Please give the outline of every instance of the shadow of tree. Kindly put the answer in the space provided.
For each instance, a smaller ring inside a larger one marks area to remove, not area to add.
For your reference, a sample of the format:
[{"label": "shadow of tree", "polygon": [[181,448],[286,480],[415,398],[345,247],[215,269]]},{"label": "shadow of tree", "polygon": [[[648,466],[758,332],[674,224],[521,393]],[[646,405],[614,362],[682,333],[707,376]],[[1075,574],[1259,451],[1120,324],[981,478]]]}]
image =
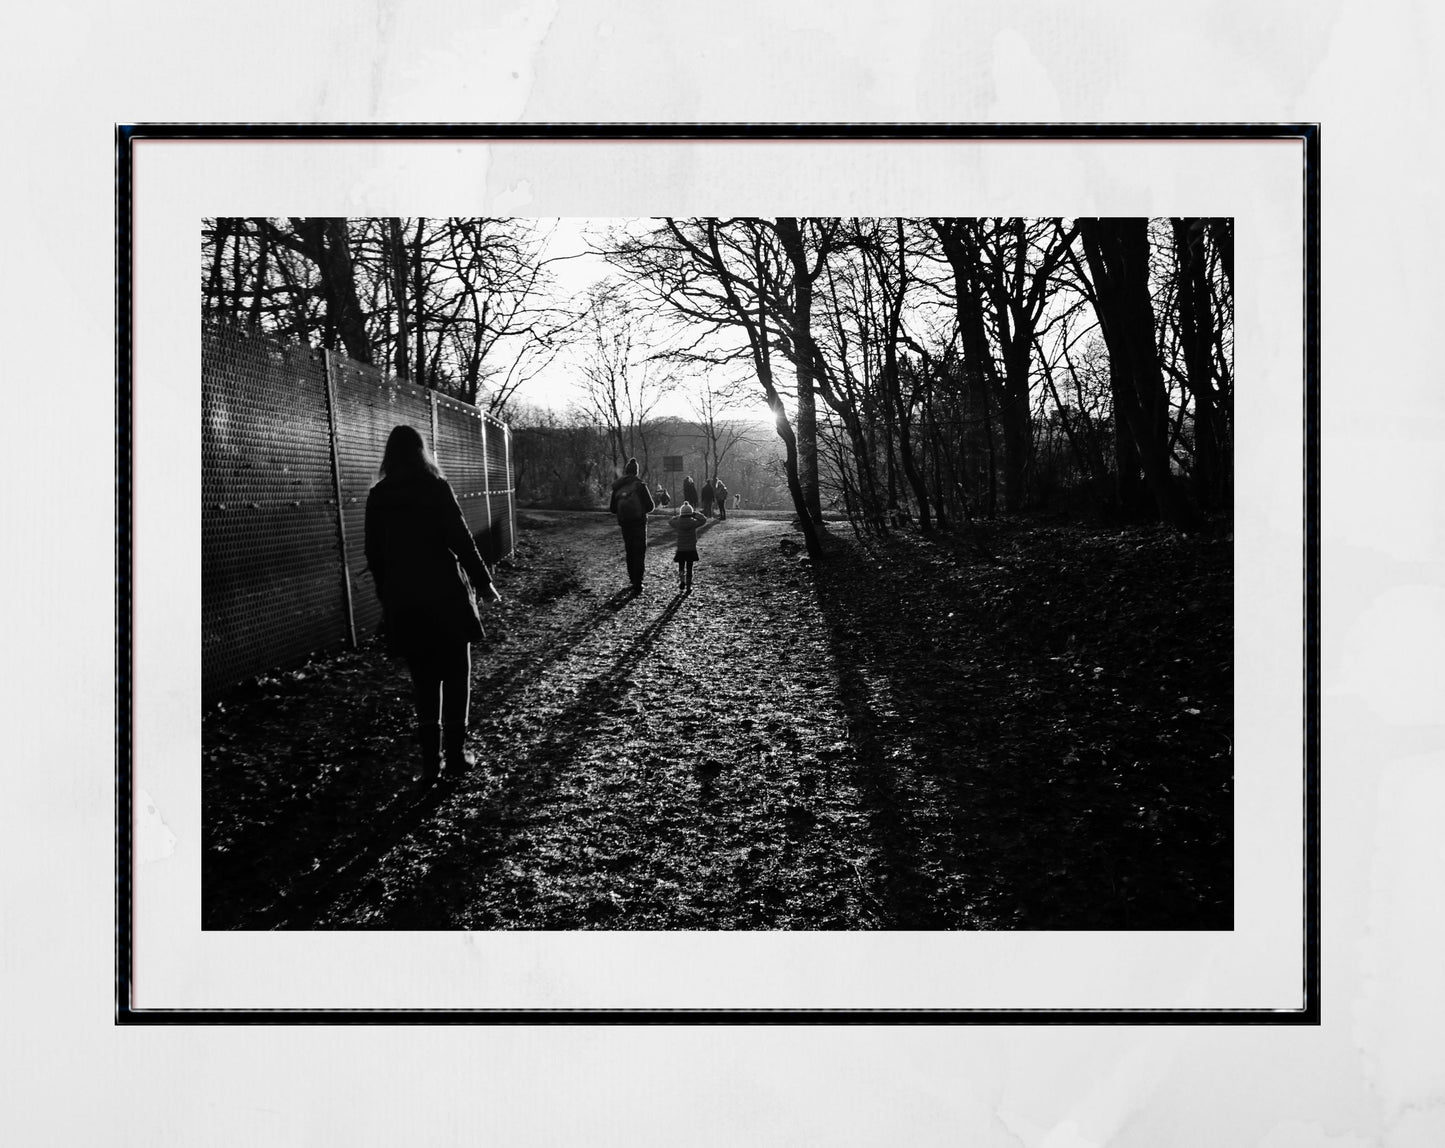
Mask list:
[{"label": "shadow of tree", "polygon": [[[1052,633],[1060,593],[1108,595],[1087,570],[1069,574],[1081,583],[1070,590],[1029,570],[974,567],[951,579],[906,547],[890,547],[877,563],[862,561],[854,543],[834,539],[828,547],[816,588],[837,664],[858,788],[867,813],[873,857],[868,873],[884,928],[1194,929],[1232,927],[1230,840],[1216,831],[1229,817],[1230,795],[1196,780],[1205,771],[1184,769],[1188,748],[1161,749],[1157,716],[1131,704],[1140,695],[1080,681],[1054,651],[1065,635]],[[959,554],[935,553],[929,559],[957,565]]]}]

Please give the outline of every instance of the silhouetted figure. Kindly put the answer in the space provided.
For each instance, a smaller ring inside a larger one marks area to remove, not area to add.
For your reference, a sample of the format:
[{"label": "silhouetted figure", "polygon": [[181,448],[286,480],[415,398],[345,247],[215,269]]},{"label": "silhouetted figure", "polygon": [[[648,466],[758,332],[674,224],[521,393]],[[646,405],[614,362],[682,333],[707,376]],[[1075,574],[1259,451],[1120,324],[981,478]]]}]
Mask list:
[{"label": "silhouetted figure", "polygon": [[365,553],[380,602],[388,652],[406,660],[414,687],[421,764],[418,779],[430,783],[438,777],[444,752],[448,773],[475,763],[465,749],[470,686],[470,643],[485,637],[474,597],[500,602],[491,574],[479,554],[455,496],[417,429],[403,425],[393,428],[386,445],[378,483],[369,491],[365,520]]},{"label": "silhouetted figure", "polygon": [[726,519],[726,510],[728,491],[722,480],[719,478],[715,480],[713,489],[715,501],[717,506],[719,519]]},{"label": "silhouetted figure", "polygon": [[684,501],[696,506],[699,501],[698,490],[691,476],[686,476],[683,481],[682,497]]},{"label": "silhouetted figure", "polygon": [[666,489],[660,483],[656,489],[655,502],[656,507],[666,508],[670,502],[670,497]]},{"label": "silhouetted figure", "polygon": [[612,486],[609,511],[616,516],[622,532],[628,573],[634,595],[642,592],[645,566],[647,514],[654,509],[655,504],[647,486],[638,478],[638,464],[636,458],[628,458],[623,474]]},{"label": "silhouetted figure", "polygon": [[714,498],[714,488],[712,483],[709,479],[704,485],[701,492],[701,508],[702,512],[705,517],[711,517]]},{"label": "silhouetted figure", "polygon": [[697,537],[700,530],[708,525],[708,519],[697,511],[685,500],[680,507],[677,515],[667,520],[668,524],[676,533],[676,548],[674,560],[678,567],[679,589],[688,591],[692,585],[694,564],[699,560],[697,548]]}]

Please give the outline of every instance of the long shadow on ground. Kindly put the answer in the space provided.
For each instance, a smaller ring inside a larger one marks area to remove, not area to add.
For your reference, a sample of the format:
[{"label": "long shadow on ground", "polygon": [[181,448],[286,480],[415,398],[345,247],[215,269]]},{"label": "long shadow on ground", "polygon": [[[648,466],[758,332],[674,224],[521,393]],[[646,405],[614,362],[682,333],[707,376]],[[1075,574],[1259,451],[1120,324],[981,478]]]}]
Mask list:
[{"label": "long shadow on ground", "polygon": [[1232,927],[1232,588],[1227,547],[1151,534],[1127,538],[1060,531],[1041,537],[1020,532],[1004,565],[956,547],[914,538],[876,545],[832,539],[823,562],[818,592],[839,669],[860,793],[869,818],[874,855],[869,874],[886,928],[1225,929]]},{"label": "long shadow on ground", "polygon": [[[341,658],[322,672],[331,680],[295,686],[299,711],[289,709],[286,680],[277,681],[264,709],[275,724],[307,728],[305,700],[323,692],[333,695],[327,717],[348,703],[355,711],[353,728],[293,735],[287,761],[262,763],[247,771],[233,761],[217,765],[219,786],[233,802],[237,771],[251,773],[244,817],[221,818],[208,810],[208,830],[225,820],[232,828],[224,843],[209,839],[203,858],[203,928],[305,928],[341,892],[353,885],[378,859],[435,814],[456,779],[419,792],[410,782],[414,742],[410,713],[410,687],[400,663],[392,663],[388,686],[360,700],[348,696],[351,674],[361,682],[375,675],[362,667],[383,657],[378,645]],[[540,651],[534,647],[474,680],[474,689],[492,705],[508,705],[624,605],[627,595],[621,591],[560,626]],[[567,563],[550,570],[526,603],[532,612],[578,589],[575,573]],[[320,757],[340,763],[332,769],[311,759]],[[367,743],[381,744],[381,751],[367,750]]]},{"label": "long shadow on ground", "polygon": [[[499,758],[505,758],[505,736],[499,732],[530,683],[516,680],[487,703],[489,729],[480,730],[480,741],[490,759],[479,772],[503,779],[497,787],[478,793],[467,818],[449,817],[422,849],[427,858],[425,871],[404,887],[386,888],[378,877],[347,894],[335,882],[329,886],[328,901],[336,918],[364,902],[374,910],[367,927],[419,930],[457,928],[461,913],[473,903],[478,886],[501,887],[498,871],[508,851],[509,836],[543,817],[555,782],[610,715],[641,704],[630,698],[633,671],[651,650],[686,598],[678,591],[656,617],[628,640],[602,672],[584,680],[569,705],[548,718],[545,736],[528,747],[525,759],[504,771],[495,770]],[[552,664],[574,645],[550,647],[543,664]],[[585,919],[573,922],[554,922],[552,927],[576,926],[597,921]],[[541,667],[527,671],[539,676]],[[467,777],[456,785],[468,786]],[[527,889],[523,883],[513,893]]]},{"label": "long shadow on ground", "polygon": [[[299,859],[312,858],[310,870],[304,870],[282,886],[282,898],[258,907],[244,917],[244,928],[310,928],[319,915],[340,901],[386,853],[429,821],[462,781],[454,775],[444,775],[438,783],[420,790],[404,785],[390,802],[377,809],[372,817],[349,820],[347,834],[337,834],[339,818],[329,815],[326,792],[312,792],[310,801],[282,823],[271,822],[259,828],[273,847]],[[473,683],[489,714],[508,711],[555,663],[560,662],[627,601],[627,591],[619,591],[564,628],[542,650],[514,659]],[[474,729],[481,706],[473,706],[472,718]],[[245,845],[256,845],[247,841],[236,855],[246,857]]]}]

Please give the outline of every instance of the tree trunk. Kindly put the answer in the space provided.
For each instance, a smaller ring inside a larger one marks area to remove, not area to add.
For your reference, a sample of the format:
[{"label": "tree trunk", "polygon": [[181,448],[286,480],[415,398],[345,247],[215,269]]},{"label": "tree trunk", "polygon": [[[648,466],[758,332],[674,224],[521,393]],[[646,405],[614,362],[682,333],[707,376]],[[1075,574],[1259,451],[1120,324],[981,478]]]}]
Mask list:
[{"label": "tree trunk", "polygon": [[311,218],[293,220],[293,225],[307,255],[319,268],[327,302],[326,321],[338,337],[347,356],[356,361],[368,364],[372,362],[372,353],[361,306],[357,295],[346,220],[342,218]]},{"label": "tree trunk", "polygon": [[963,234],[963,222],[938,220],[932,225],[940,239],[954,279],[954,297],[961,342],[965,387],[983,401],[988,464],[987,516],[992,519],[997,513],[997,464],[993,414],[994,396],[998,389],[995,378],[996,372],[984,322],[982,291],[976,275],[977,265],[974,241]]},{"label": "tree trunk", "polygon": [[[1024,508],[1027,482],[1033,447],[1032,421],[1027,382],[1027,369],[1025,365],[1021,394],[1019,384],[1013,377],[1006,378],[1003,389],[1001,410],[1004,444],[1004,487],[1005,509],[1008,514],[1016,514]],[[1011,377],[1015,368],[1011,365],[1007,368]]]},{"label": "tree trunk", "polygon": [[253,299],[248,324],[250,330],[259,332],[261,328],[261,315],[263,298],[269,273],[269,261],[271,246],[268,234],[263,231],[258,238],[259,246]]},{"label": "tree trunk", "polygon": [[1204,221],[1177,219],[1172,220],[1178,266],[1178,298],[1181,341],[1189,389],[1194,398],[1194,468],[1195,486],[1200,502],[1206,506],[1216,505],[1219,498],[1219,444],[1218,423],[1212,375],[1213,316],[1204,242],[1205,226]]},{"label": "tree trunk", "polygon": [[1180,529],[1192,529],[1198,519],[1170,472],[1166,394],[1157,349],[1153,307],[1149,292],[1149,251],[1146,219],[1137,218],[1080,220],[1080,230],[1096,293],[1100,324],[1111,359],[1116,422],[1122,418],[1132,436],[1146,484],[1160,519]]},{"label": "tree trunk", "polygon": [[929,534],[933,528],[930,501],[922,475],[917,466],[912,444],[911,423],[912,404],[905,402],[902,392],[902,383],[893,339],[885,341],[885,360],[883,372],[883,381],[894,405],[896,415],[900,462],[919,507],[919,529]]},{"label": "tree trunk", "polygon": [[1126,400],[1120,390],[1128,385],[1126,380],[1127,364],[1117,362],[1110,355],[1111,394],[1114,411],[1115,488],[1117,504],[1123,517],[1130,521],[1141,520],[1148,516],[1149,496],[1142,477],[1139,454],[1131,428],[1122,413]]},{"label": "tree trunk", "polygon": [[415,358],[415,370],[413,376],[416,383],[423,386],[428,386],[424,325],[425,315],[425,303],[422,252],[425,218],[418,218],[412,253],[413,299]]},{"label": "tree trunk", "polygon": [[1035,336],[1035,345],[1040,351],[1040,361],[1042,365],[1045,382],[1057,408],[1061,427],[1077,466],[1089,486],[1093,488],[1095,476],[1091,461],[1078,440],[1075,430],[1068,417],[1066,408],[1054,379],[1052,369],[1038,346],[1037,336]]},{"label": "tree trunk", "polygon": [[409,379],[411,364],[408,337],[410,313],[406,269],[407,260],[401,218],[389,219],[391,276],[391,292],[396,314],[397,341],[394,352],[394,365],[397,376],[401,379]]},{"label": "tree trunk", "polygon": [[[724,271],[719,278],[730,310],[741,322],[747,335],[755,368],[775,419],[775,427],[785,446],[785,475],[808,553],[815,566],[822,556],[820,529],[821,515],[815,520],[811,514],[800,473],[798,443],[775,387],[770,358],[770,336],[761,282],[757,293],[758,307],[756,323],[738,296],[732,280]],[[713,266],[722,270],[725,266],[718,245],[715,220],[707,223],[707,240]],[[761,260],[755,245],[754,256],[761,277]]]},{"label": "tree trunk", "polygon": [[365,327],[364,316],[357,296],[353,265],[345,219],[333,218],[325,221],[326,243],[327,277],[331,284],[333,302],[337,311],[333,319],[347,355],[356,361],[369,364],[373,360],[370,343]]},{"label": "tree trunk", "polygon": [[809,514],[818,522],[822,518],[818,476],[816,436],[816,401],[811,354],[811,317],[813,286],[798,221],[792,218],[779,218],[776,223],[780,240],[792,266],[794,292],[792,353],[796,368],[797,406],[797,445],[799,476]]},{"label": "tree trunk", "polygon": [[222,314],[223,273],[226,242],[231,229],[231,221],[226,217],[220,217],[215,220],[214,237],[215,248],[205,296],[205,303],[213,314]]}]

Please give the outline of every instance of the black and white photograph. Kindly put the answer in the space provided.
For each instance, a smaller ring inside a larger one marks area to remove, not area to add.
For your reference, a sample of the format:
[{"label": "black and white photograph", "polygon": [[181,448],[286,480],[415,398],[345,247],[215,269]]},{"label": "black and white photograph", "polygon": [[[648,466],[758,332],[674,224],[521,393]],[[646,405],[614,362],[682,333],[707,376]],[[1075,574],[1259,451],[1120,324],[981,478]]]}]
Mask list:
[{"label": "black and white photograph", "polygon": [[1234,221],[1227,217],[739,217],[207,217],[198,236],[201,449],[202,927],[207,930],[1231,930],[1234,922]]}]

